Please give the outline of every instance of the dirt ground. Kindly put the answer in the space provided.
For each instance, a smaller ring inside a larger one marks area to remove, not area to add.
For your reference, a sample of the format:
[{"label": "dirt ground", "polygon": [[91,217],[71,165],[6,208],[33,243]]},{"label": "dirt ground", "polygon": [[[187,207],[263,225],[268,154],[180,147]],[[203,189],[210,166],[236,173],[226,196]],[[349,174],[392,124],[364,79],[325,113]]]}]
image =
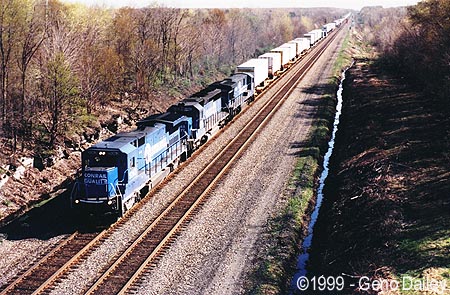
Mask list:
[{"label": "dirt ground", "polygon": [[450,119],[433,100],[433,96],[414,91],[402,77],[394,77],[382,71],[378,65],[369,60],[359,60],[351,70],[345,84],[343,113],[331,165],[330,175],[325,187],[325,198],[315,230],[310,267],[310,276],[344,275],[347,287],[341,294],[396,294],[400,293],[413,294],[449,294],[449,290],[435,289],[414,290],[410,285],[401,285],[397,288],[371,289],[365,291],[358,287],[360,278],[366,275],[371,281],[383,279],[400,282],[404,277],[426,280],[434,279],[450,286],[450,153]]}]

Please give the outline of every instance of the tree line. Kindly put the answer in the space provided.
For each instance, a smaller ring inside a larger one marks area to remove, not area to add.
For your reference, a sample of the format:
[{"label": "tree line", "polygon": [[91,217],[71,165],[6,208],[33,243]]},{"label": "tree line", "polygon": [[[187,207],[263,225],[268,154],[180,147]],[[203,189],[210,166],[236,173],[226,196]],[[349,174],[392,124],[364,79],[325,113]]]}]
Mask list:
[{"label": "tree line", "polygon": [[394,66],[400,68],[402,74],[411,78],[418,87],[427,91],[434,102],[444,111],[450,114],[450,1],[446,0],[428,0],[420,2],[416,5],[408,8],[408,26],[406,26],[399,37],[395,42],[391,50],[386,52],[386,56]]},{"label": "tree line", "polygon": [[414,6],[384,9],[380,7],[372,7],[363,9],[359,15],[360,21],[363,25],[362,29],[367,40],[377,47],[381,53],[381,62],[389,68],[395,71],[400,75],[408,78],[414,85],[430,94],[433,102],[444,112],[450,113],[450,0],[425,0]]},{"label": "tree line", "polygon": [[57,0],[5,0],[0,2],[0,139],[2,146],[12,154],[17,151],[32,150],[38,147],[51,151],[73,133],[80,132],[110,106],[112,101],[131,101],[134,107],[148,106],[152,94],[159,89],[177,88],[195,81],[212,82],[205,78],[209,75],[228,75],[235,65],[330,21],[342,16],[346,11],[321,9],[271,10],[260,9],[246,10],[227,9],[191,10],[160,7],[110,9],[73,4],[66,4]]}]

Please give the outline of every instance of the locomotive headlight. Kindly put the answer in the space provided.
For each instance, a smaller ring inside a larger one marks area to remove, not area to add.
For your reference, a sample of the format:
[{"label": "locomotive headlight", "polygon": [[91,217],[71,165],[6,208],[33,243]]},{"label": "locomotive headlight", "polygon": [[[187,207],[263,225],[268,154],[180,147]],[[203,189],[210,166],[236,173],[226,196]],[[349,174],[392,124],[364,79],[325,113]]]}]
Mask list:
[{"label": "locomotive headlight", "polygon": [[99,155],[103,156],[101,155],[106,155],[106,152],[99,152]]},{"label": "locomotive headlight", "polygon": [[110,200],[106,203],[109,205],[112,205],[113,201],[112,203],[112,200]]},{"label": "locomotive headlight", "polygon": [[73,202],[75,202],[75,204],[79,204],[80,201],[77,199]]}]

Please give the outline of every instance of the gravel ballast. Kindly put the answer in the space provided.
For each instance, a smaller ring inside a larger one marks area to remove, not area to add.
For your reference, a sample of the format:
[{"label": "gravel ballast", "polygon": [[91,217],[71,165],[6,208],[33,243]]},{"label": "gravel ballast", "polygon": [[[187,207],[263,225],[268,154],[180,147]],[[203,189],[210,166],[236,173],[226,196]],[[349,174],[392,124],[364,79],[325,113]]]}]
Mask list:
[{"label": "gravel ballast", "polygon": [[48,240],[43,240],[32,238],[18,241],[5,239],[3,236],[0,236],[0,271],[1,269],[0,278],[0,286],[4,285],[21,271],[25,270],[34,262],[38,261],[40,257],[53,248],[59,242],[64,239],[65,236],[60,236],[52,238]]}]

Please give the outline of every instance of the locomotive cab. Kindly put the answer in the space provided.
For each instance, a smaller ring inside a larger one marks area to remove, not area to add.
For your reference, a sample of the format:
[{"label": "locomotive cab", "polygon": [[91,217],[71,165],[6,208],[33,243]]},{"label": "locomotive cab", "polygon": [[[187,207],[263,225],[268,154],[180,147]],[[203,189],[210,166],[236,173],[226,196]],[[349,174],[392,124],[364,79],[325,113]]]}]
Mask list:
[{"label": "locomotive cab", "polygon": [[196,142],[200,140],[206,133],[203,117],[203,107],[199,103],[195,101],[184,100],[177,105],[171,106],[167,111],[174,114],[181,114],[193,119],[192,120],[191,136],[190,140]]},{"label": "locomotive cab", "polygon": [[147,127],[143,130],[119,134],[111,137],[106,140],[95,145],[82,153],[82,174],[76,183],[71,195],[72,205],[89,212],[115,212],[121,215],[140,199],[140,190],[149,183],[151,177],[165,168],[165,162],[171,157],[167,154],[168,142],[164,124],[158,124],[154,127]]},{"label": "locomotive cab", "polygon": [[117,197],[121,195],[119,183],[119,175],[124,175],[124,171],[120,164],[126,161],[126,156],[118,150],[91,148],[82,153],[82,167],[81,176],[75,184],[72,193],[72,204],[78,208],[91,210],[95,208],[95,211],[105,211],[118,210],[119,201]]},{"label": "locomotive cab", "polygon": [[192,134],[193,125],[192,122],[192,118],[179,114],[167,112],[167,113],[158,114],[152,115],[136,123],[141,131],[147,127],[153,127],[157,124],[163,124],[166,126],[166,130],[168,138],[169,146],[173,147],[175,146],[178,150],[182,150],[181,154],[183,159],[187,159],[187,152],[192,148],[188,146],[189,135]]},{"label": "locomotive cab", "polygon": [[229,113],[230,119],[236,114],[240,112],[243,103],[247,101],[252,101],[254,97],[254,87],[253,78],[251,74],[243,73],[237,73],[219,82],[214,83],[213,86],[221,90],[221,96],[222,110]]}]

